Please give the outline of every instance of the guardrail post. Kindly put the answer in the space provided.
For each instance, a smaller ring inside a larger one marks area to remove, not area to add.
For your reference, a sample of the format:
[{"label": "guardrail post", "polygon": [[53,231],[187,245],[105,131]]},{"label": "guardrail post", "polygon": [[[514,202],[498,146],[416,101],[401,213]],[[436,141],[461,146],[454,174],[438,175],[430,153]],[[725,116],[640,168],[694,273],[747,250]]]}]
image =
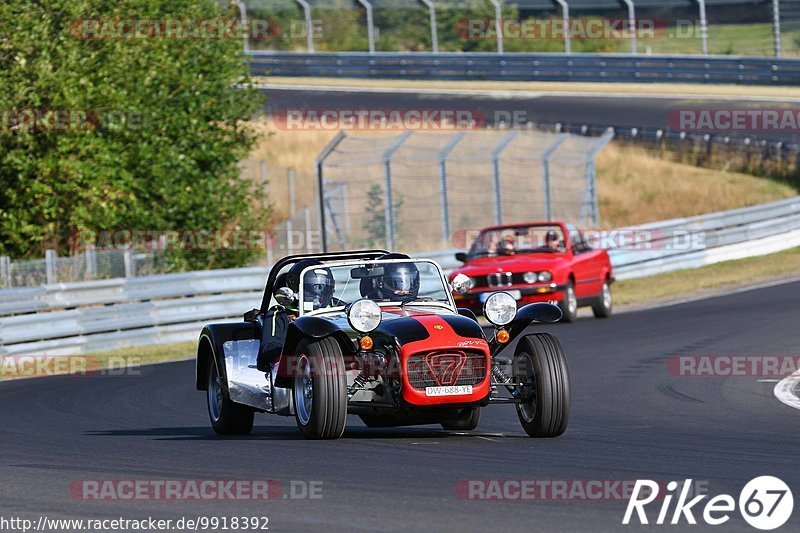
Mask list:
[{"label": "guardrail post", "polygon": [[47,284],[52,284],[57,283],[57,269],[56,265],[57,257],[56,251],[52,249],[48,249],[45,253],[46,280]]},{"label": "guardrail post", "polygon": [[320,223],[322,253],[328,252],[326,213],[326,207],[324,181],[324,163],[327,158],[336,148],[347,135],[342,131],[339,132],[315,159],[315,170],[317,183]]},{"label": "guardrail post", "polygon": [[449,205],[447,185],[446,161],[448,156],[457,145],[465,137],[465,132],[459,132],[442,150],[439,154],[438,162],[439,164],[439,171],[442,211],[442,220],[443,242],[447,244],[451,233],[449,211]]},{"label": "guardrail post", "polygon": [[780,0],[773,0],[773,20],[774,42],[775,57],[781,57],[782,53],[781,21],[780,10]]},{"label": "guardrail post", "polygon": [[635,6],[633,0],[622,0],[627,5],[628,11],[628,22],[630,27],[633,31],[631,41],[631,54],[638,54],[638,45],[637,41],[638,37],[638,30],[635,12]]},{"label": "guardrail post", "polygon": [[432,53],[438,53],[438,31],[436,23],[436,16],[435,5],[432,0],[421,0],[421,2],[429,9],[430,28],[432,47]]},{"label": "guardrail post", "polygon": [[358,0],[361,5],[365,8],[366,12],[368,35],[368,44],[370,53],[375,53],[374,32],[373,15],[373,11],[372,6],[368,0]]},{"label": "guardrail post", "polygon": [[697,0],[699,6],[700,26],[701,39],[702,55],[708,55],[708,31],[707,20],[706,5],[705,0]]},{"label": "guardrail post", "polygon": [[567,54],[571,54],[571,49],[570,20],[570,15],[568,2],[565,0],[554,0],[562,7],[562,18],[564,22],[564,30],[565,52]]},{"label": "guardrail post", "polygon": [[569,136],[569,134],[560,134],[557,138],[542,154],[543,181],[544,193],[545,220],[548,221],[552,220],[552,204],[551,193],[550,170],[550,159],[553,154]]},{"label": "guardrail post", "polygon": [[502,15],[501,6],[499,0],[491,0],[494,7],[495,15],[495,21],[497,37],[497,49],[499,54],[503,54],[504,52],[503,32],[502,21]]},{"label": "guardrail post", "polygon": [[497,225],[501,225],[503,221],[502,195],[501,180],[499,164],[499,159],[502,152],[518,134],[518,131],[510,131],[492,151],[493,174],[494,188],[495,218]]},{"label": "guardrail post", "polygon": [[306,28],[307,51],[312,53],[316,50],[314,48],[313,37],[313,29],[311,15],[311,7],[309,3],[305,0],[296,0],[299,5],[303,8]]},{"label": "guardrail post", "polygon": [[3,282],[3,288],[7,289],[11,288],[11,270],[10,257],[6,256],[0,256],[0,278]]},{"label": "guardrail post", "polygon": [[387,149],[383,154],[385,189],[385,226],[386,244],[389,251],[393,251],[395,244],[395,228],[394,205],[392,185],[391,159],[394,154],[411,135],[413,131],[407,131],[400,135]]}]

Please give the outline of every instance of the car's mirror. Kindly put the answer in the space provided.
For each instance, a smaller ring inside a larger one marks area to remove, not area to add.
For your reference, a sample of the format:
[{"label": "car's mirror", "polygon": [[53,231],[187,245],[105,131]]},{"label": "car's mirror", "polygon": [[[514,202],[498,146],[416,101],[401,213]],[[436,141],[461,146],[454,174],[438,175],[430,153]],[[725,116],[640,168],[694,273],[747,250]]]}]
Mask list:
[{"label": "car's mirror", "polygon": [[384,274],[384,267],[376,267],[372,268],[364,267],[358,267],[351,270],[350,274],[352,279],[361,279],[382,277]]},{"label": "car's mirror", "polygon": [[260,313],[260,309],[252,309],[244,314],[243,318],[245,322],[252,322],[256,320]]},{"label": "car's mirror", "polygon": [[466,263],[467,261],[467,254],[463,252],[459,252],[455,254],[455,256],[456,260],[461,261],[459,262]]},{"label": "car's mirror", "polygon": [[469,277],[464,274],[458,274],[452,279],[451,285],[452,291],[456,294],[462,295],[467,293],[470,289],[471,281]]},{"label": "car's mirror", "polygon": [[290,288],[286,287],[281,287],[275,291],[274,296],[277,303],[282,306],[287,307],[294,307],[298,300],[297,296]]}]

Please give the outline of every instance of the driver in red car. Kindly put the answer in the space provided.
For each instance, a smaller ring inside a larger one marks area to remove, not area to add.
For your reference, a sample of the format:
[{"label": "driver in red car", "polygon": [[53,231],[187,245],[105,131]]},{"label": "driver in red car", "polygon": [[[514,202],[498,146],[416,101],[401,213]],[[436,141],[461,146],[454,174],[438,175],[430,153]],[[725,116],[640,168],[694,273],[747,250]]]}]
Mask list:
[{"label": "driver in red car", "polygon": [[552,230],[548,230],[546,234],[545,243],[546,247],[554,251],[559,252],[563,251],[563,247],[561,242],[556,231]]}]

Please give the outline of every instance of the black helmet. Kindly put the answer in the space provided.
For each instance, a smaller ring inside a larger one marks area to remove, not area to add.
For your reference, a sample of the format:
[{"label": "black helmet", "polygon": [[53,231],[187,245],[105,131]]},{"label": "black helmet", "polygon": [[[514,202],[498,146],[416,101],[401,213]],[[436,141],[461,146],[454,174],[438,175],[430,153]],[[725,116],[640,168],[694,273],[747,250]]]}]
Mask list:
[{"label": "black helmet", "polygon": [[329,306],[333,297],[335,286],[335,282],[330,269],[322,267],[322,263],[314,259],[304,259],[293,265],[287,274],[287,286],[296,293],[299,293],[300,287],[300,277],[303,271],[308,268],[317,266],[321,267],[309,271],[303,278],[303,309],[308,311],[307,307],[317,309]]},{"label": "black helmet", "polygon": [[547,243],[554,241],[559,241],[557,233],[553,230],[548,230],[546,234],[546,235],[545,239]]},{"label": "black helmet", "polygon": [[[404,301],[413,300],[417,298],[420,286],[420,277],[419,270],[413,262],[392,263],[383,265],[384,273],[379,282],[377,289],[382,298],[394,301]],[[407,255],[392,253],[380,257],[381,260],[404,259],[411,259]]]}]

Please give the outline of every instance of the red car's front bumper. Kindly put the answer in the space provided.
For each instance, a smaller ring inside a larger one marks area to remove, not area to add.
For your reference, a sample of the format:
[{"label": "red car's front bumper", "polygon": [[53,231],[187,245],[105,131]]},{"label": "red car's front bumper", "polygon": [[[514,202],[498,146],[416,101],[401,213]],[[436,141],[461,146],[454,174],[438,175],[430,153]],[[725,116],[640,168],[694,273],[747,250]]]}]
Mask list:
[{"label": "red car's front bumper", "polygon": [[522,286],[518,285],[500,288],[487,288],[483,287],[471,290],[466,295],[454,295],[456,305],[461,308],[466,308],[478,313],[482,313],[483,309],[483,303],[480,299],[480,294],[490,294],[496,292],[506,291],[510,292],[519,291],[522,297],[518,300],[518,305],[520,306],[532,303],[546,303],[553,300],[562,301],[565,297],[565,286],[552,283],[529,285]]}]

